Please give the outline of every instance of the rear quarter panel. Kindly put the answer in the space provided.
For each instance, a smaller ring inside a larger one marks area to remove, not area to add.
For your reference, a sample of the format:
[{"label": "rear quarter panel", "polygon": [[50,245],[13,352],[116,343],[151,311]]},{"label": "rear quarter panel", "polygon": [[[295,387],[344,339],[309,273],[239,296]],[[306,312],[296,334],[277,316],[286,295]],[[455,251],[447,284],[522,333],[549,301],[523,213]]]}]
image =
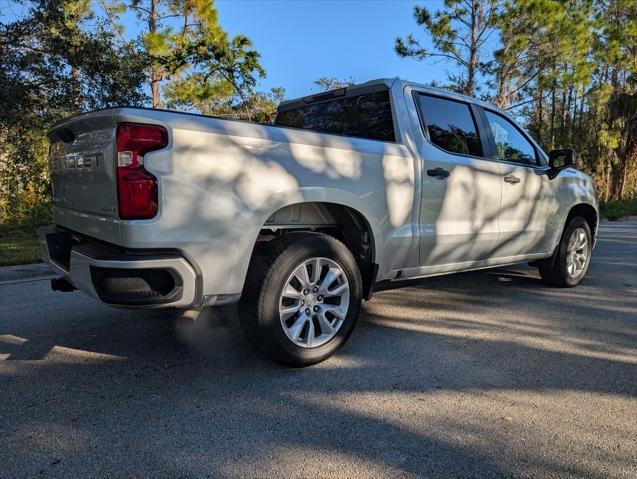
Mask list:
[{"label": "rear quarter panel", "polygon": [[143,111],[122,109],[115,112],[116,121],[156,122],[168,128],[171,143],[167,149],[146,154],[145,167],[158,178],[160,195],[159,214],[154,220],[120,222],[122,244],[134,248],[177,248],[187,253],[202,270],[204,295],[235,294],[241,291],[255,241],[266,220],[277,210],[291,204],[316,201],[338,203],[355,209],[367,219],[374,234],[376,262],[381,265],[379,280],[394,270],[417,261],[416,218],[418,204],[414,182],[414,160],[406,147],[399,144],[321,134],[300,130],[157,111]]}]

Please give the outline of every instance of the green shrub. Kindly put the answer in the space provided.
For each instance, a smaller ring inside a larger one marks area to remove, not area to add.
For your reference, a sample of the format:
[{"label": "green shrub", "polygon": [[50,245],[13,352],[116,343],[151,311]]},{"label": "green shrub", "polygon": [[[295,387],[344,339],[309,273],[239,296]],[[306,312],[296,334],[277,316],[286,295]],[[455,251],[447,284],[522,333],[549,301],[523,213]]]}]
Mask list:
[{"label": "green shrub", "polygon": [[38,227],[52,223],[52,213],[51,202],[48,196],[44,197],[40,194],[34,192],[21,195],[4,208],[0,217],[0,234],[5,234],[13,232],[35,233]]},{"label": "green shrub", "polygon": [[613,221],[633,215],[637,215],[637,198],[630,198],[622,201],[600,202],[600,211],[601,217]]},{"label": "green shrub", "polygon": [[3,204],[0,210],[0,266],[33,263],[40,261],[41,247],[36,232],[37,228],[52,223],[51,203],[49,198],[32,189],[27,189],[10,202]]}]

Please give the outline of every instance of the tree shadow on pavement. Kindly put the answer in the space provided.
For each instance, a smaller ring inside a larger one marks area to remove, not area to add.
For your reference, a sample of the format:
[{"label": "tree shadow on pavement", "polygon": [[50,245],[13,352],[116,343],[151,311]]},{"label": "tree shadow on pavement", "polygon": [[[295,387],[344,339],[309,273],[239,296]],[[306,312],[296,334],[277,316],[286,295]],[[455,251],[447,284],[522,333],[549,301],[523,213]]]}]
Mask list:
[{"label": "tree shadow on pavement", "polygon": [[[11,314],[0,321],[0,461],[7,476],[45,474],[52,475],[222,477],[322,476],[507,477],[527,476],[588,477],[628,476],[637,470],[634,443],[637,384],[637,301],[630,278],[604,266],[600,260],[581,287],[563,290],[547,288],[540,282],[536,270],[524,266],[427,279],[406,289],[382,292],[366,305],[353,336],[339,355],[310,369],[290,370],[264,360],[243,340],[235,308],[211,310],[193,324],[169,312],[111,310],[80,295],[62,296],[35,289],[52,308],[48,319],[27,312],[34,289],[13,285]],[[619,255],[615,261],[630,262],[630,257]],[[3,300],[2,312],[10,311]]]}]

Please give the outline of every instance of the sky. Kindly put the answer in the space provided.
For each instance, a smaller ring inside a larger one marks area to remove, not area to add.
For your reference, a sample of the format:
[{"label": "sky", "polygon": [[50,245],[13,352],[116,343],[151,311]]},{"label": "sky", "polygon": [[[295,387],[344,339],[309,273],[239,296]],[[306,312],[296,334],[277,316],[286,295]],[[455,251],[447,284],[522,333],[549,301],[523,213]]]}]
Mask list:
[{"label": "sky", "polygon": [[398,57],[393,49],[396,36],[404,36],[412,31],[426,47],[428,40],[411,15],[416,2],[433,10],[441,6],[442,1],[390,0],[216,0],[221,26],[231,35],[241,33],[249,37],[262,56],[261,62],[267,73],[267,78],[260,82],[260,88],[285,87],[287,99],[314,93],[318,88],[312,83],[320,77],[353,78],[357,84],[376,78],[395,77],[426,83],[435,79],[444,80],[446,71],[452,67],[443,63],[424,62]]},{"label": "sky", "polygon": [[[398,57],[393,50],[396,37],[413,33],[423,46],[429,47],[430,43],[422,28],[418,27],[413,17],[413,8],[416,4],[428,7],[432,12],[442,7],[443,0],[215,0],[221,26],[231,35],[243,34],[250,38],[261,55],[261,62],[268,76],[259,83],[259,90],[268,90],[273,87],[284,87],[287,99],[294,98],[317,92],[318,87],[312,83],[320,77],[353,78],[356,83],[384,77],[397,77],[427,84],[434,80],[444,83],[447,71],[454,71],[454,66],[448,63],[430,60],[422,61]],[[0,19],[11,20],[24,14],[28,6],[16,0],[0,0]],[[137,20],[131,12],[122,17],[126,37],[134,38],[139,30]],[[100,1],[92,1],[96,13],[100,14]]]}]

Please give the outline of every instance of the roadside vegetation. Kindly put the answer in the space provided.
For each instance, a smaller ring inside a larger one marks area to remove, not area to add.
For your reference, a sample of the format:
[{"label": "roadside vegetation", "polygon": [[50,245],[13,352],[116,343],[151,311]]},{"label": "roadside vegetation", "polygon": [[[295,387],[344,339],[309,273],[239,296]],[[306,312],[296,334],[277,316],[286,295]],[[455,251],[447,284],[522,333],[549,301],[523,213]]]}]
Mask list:
[{"label": "roadside vegetation", "polygon": [[[446,0],[441,11],[433,11],[416,5],[413,16],[420,32],[395,39],[395,51],[400,56],[434,64],[444,62],[456,68],[440,86],[488,100],[517,117],[544,149],[573,148],[578,152],[578,167],[592,176],[600,199],[615,202],[637,196],[637,51],[637,1],[631,0]],[[423,37],[427,37],[432,47],[424,47]]]},{"label": "roadside vegetation", "polygon": [[601,217],[612,221],[621,219],[630,216],[637,216],[637,197],[620,201],[602,202],[600,204],[600,211]]},{"label": "roadside vegetation", "polygon": [[35,263],[40,262],[41,247],[35,232],[31,231],[12,230],[0,232],[0,266],[4,266]]},{"label": "roadside vegetation", "polygon": [[37,235],[37,229],[41,226],[51,223],[51,209],[49,201],[40,201],[35,194],[29,194],[19,203],[22,207],[13,212],[10,221],[0,222],[0,266],[35,263],[40,261],[41,247]]},{"label": "roadside vegetation", "polygon": [[[286,96],[283,87],[261,92],[257,83],[266,75],[257,46],[245,35],[228,36],[220,23],[213,0],[6,0],[0,10],[0,226],[2,257],[28,258],[32,252],[35,227],[50,222],[50,181],[47,164],[48,143],[45,132],[55,121],[78,112],[119,105],[165,108],[268,123],[274,120],[278,103]],[[446,0],[439,12],[418,6],[412,7],[416,32],[396,38],[393,48],[398,56],[423,62],[426,69],[443,62],[452,67],[436,85],[487,100],[514,115],[547,150],[572,147],[579,152],[579,168],[591,175],[608,219],[634,213],[633,199],[637,192],[637,1],[627,0]],[[355,79],[324,77],[314,83],[323,90],[349,86]],[[124,29],[135,18],[135,28]]]}]

